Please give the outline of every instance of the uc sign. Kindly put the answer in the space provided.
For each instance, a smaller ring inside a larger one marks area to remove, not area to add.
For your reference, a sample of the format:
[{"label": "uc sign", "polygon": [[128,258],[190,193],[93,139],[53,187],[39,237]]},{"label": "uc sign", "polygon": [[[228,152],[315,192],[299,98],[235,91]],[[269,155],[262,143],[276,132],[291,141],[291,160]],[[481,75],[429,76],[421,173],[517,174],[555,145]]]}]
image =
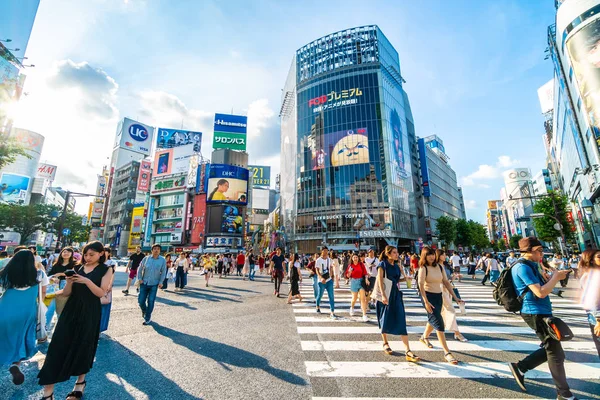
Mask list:
[{"label": "uc sign", "polygon": [[134,124],[129,127],[129,135],[135,140],[141,142],[145,141],[148,137],[148,133],[145,127],[139,124]]}]

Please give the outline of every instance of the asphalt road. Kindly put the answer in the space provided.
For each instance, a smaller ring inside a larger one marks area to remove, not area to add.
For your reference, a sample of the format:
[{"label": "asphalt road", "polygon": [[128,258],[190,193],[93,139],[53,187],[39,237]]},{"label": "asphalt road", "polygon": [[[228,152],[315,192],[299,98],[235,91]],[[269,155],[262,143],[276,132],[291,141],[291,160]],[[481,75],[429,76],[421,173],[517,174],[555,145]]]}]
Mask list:
[{"label": "asphalt road", "polygon": [[[269,277],[258,277],[256,282],[243,281],[237,277],[213,280],[207,289],[198,271],[190,272],[187,290],[183,293],[159,292],[151,326],[143,326],[134,288],[128,297],[120,293],[127,279],[121,266],[118,270],[109,330],[101,338],[94,367],[87,377],[86,399],[308,399],[327,400],[343,398],[365,399],[452,398],[557,398],[546,368],[527,376],[528,393],[522,393],[505,371],[506,362],[518,360],[537,346],[537,340],[519,317],[506,313],[491,301],[491,288],[468,280],[458,286],[467,304],[467,315],[458,317],[459,326],[470,342],[458,343],[447,333],[449,346],[461,363],[455,367],[444,362],[442,352],[432,334],[433,350],[427,349],[416,341],[425,324],[425,314],[413,291],[408,288],[404,295],[412,350],[424,359],[418,366],[404,361],[399,337],[390,337],[392,348],[399,352],[393,356],[385,355],[382,350],[375,314],[369,312],[370,322],[361,322],[358,304],[356,317],[348,314],[349,291],[344,285],[335,294],[337,320],[330,320],[327,313],[328,303],[325,295],[322,306],[323,314],[314,313],[312,289],[307,278],[300,288],[307,302],[288,306],[283,298],[274,298]],[[553,298],[555,309],[577,333],[577,338],[565,344],[570,383],[578,398],[600,398],[600,365],[579,309],[573,300]],[[23,363],[27,383],[14,387],[6,370],[0,373],[0,399],[39,399],[42,392],[35,379],[47,347],[43,347],[31,362]],[[75,379],[56,385],[56,399],[62,399],[72,388]],[[575,298],[575,290],[570,288],[565,295]],[[285,283],[282,292],[288,292]]]}]

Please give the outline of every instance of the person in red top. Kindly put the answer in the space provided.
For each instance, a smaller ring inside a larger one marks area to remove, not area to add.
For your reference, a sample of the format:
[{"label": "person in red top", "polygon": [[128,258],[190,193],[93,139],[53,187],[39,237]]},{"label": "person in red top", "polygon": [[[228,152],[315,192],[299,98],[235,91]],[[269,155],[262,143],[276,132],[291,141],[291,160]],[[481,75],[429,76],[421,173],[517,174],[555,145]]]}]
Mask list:
[{"label": "person in red top", "polygon": [[260,274],[263,275],[265,263],[265,259],[263,255],[261,253],[258,259],[258,262],[259,266]]},{"label": "person in red top", "polygon": [[238,253],[236,261],[237,267],[237,274],[238,276],[242,276],[242,271],[245,261],[245,257],[242,251]]},{"label": "person in red top", "polygon": [[365,255],[362,252],[360,257],[356,254],[352,255],[350,263],[346,272],[346,277],[350,279],[350,288],[352,295],[350,310],[350,316],[354,316],[354,306],[360,293],[361,308],[363,313],[363,321],[368,322],[369,320],[367,316],[367,302],[363,285],[363,283],[369,274],[364,264]]},{"label": "person in red top", "polygon": [[413,277],[419,268],[419,259],[416,254],[417,253],[413,253],[410,257],[410,265],[412,273]]}]

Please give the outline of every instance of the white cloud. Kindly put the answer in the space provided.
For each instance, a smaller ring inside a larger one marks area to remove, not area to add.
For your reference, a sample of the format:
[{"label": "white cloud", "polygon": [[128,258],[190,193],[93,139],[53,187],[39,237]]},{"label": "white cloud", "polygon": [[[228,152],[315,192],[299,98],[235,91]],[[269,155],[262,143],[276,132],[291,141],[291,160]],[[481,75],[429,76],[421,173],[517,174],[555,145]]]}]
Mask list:
[{"label": "white cloud", "polygon": [[465,203],[465,208],[468,209],[473,209],[477,208],[477,204],[475,200],[467,200]]},{"label": "white cloud", "polygon": [[481,164],[476,171],[460,179],[461,186],[473,186],[481,188],[488,188],[491,186],[480,181],[488,181],[502,177],[503,170],[514,166],[520,164],[520,161],[512,159],[510,156],[503,155],[498,157],[498,160],[495,165]]},{"label": "white cloud", "polygon": [[273,117],[275,116],[275,112],[269,107],[268,99],[260,99],[253,102],[249,105],[247,114],[248,118],[248,139],[259,138],[267,127],[273,123]]}]

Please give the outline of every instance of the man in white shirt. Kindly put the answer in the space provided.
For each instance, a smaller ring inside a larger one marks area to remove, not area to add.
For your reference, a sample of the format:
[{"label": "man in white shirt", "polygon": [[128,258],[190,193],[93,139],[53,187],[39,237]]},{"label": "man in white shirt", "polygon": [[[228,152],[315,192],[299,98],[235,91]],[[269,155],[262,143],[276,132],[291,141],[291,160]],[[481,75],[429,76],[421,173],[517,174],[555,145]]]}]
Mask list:
[{"label": "man in white shirt", "polygon": [[453,268],[457,268],[457,266],[460,270],[461,258],[455,251],[452,256],[451,255],[450,260],[452,263]]},{"label": "man in white shirt", "polygon": [[318,281],[319,291],[316,300],[316,312],[320,314],[320,304],[324,291],[326,290],[328,295],[330,307],[330,314],[331,318],[335,318],[334,290],[332,276],[333,271],[332,268],[332,261],[328,254],[328,247],[323,246],[320,257],[316,260],[315,265],[316,272],[318,276]]}]

